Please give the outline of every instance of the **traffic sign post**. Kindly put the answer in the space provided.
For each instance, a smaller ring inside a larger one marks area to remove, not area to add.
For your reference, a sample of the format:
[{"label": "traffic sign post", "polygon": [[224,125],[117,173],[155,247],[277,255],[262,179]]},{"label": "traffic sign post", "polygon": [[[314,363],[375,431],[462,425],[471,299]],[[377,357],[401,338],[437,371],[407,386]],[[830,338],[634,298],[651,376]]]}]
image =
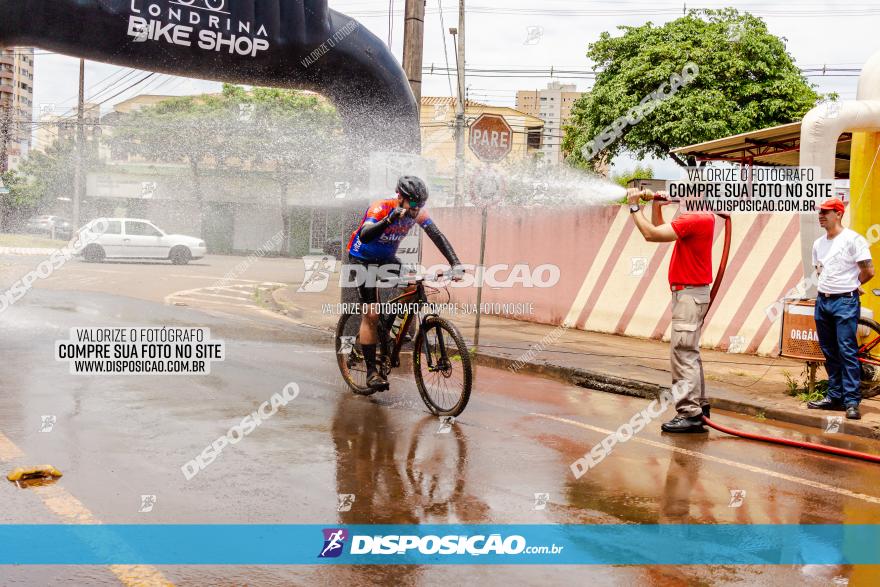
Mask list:
[{"label": "traffic sign post", "polygon": [[504,176],[492,167],[487,165],[486,167],[474,173],[469,184],[469,188],[470,202],[475,206],[485,206],[501,204],[504,200],[506,188],[506,182]]},{"label": "traffic sign post", "polygon": [[483,114],[470,127],[468,144],[472,152],[481,160],[488,163],[494,163],[503,160],[512,151],[513,133],[512,129],[506,121],[503,116],[491,114]]},{"label": "traffic sign post", "polygon": [[[512,149],[513,131],[502,115],[482,114],[473,124],[470,128],[468,144],[472,152],[482,161],[488,163],[496,163],[501,161],[509,155]],[[477,309],[474,333],[474,348],[479,349],[482,295],[482,268],[485,261],[485,249],[488,209],[486,198],[476,197],[477,201],[482,200],[481,236],[479,270],[480,277],[477,287]],[[503,182],[500,178],[496,181],[488,181],[484,188],[492,192],[489,199],[493,199],[498,196]],[[490,179],[488,172],[483,178]]]}]

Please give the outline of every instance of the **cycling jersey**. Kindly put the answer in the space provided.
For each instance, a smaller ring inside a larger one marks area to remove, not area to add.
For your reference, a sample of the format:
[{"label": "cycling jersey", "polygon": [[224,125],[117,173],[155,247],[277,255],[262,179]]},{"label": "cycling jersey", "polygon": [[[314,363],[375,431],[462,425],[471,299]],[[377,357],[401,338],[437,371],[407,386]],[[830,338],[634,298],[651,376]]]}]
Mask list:
[{"label": "cycling jersey", "polygon": [[365,225],[381,222],[399,205],[397,197],[374,202],[369,206],[361,222],[351,236],[348,246],[349,257],[367,261],[383,261],[395,258],[400,243],[417,222],[422,228],[426,229],[433,224],[425,209],[421,210],[416,218],[412,218],[408,215],[397,218],[391,225],[387,227],[379,237],[367,243],[363,242],[360,237],[361,230]]}]

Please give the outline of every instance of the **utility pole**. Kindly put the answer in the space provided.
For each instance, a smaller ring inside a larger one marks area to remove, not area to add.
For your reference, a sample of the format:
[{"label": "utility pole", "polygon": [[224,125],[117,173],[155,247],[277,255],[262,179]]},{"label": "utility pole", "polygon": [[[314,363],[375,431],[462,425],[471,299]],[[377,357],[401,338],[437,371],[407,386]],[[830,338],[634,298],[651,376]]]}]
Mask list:
[{"label": "utility pole", "polygon": [[80,209],[83,192],[83,170],[84,148],[84,90],[85,60],[80,59],[79,88],[76,145],[73,208],[72,218],[73,224],[73,230],[78,230],[80,226]]},{"label": "utility pole", "polygon": [[455,206],[461,206],[464,200],[463,196],[464,188],[464,165],[466,124],[465,117],[465,0],[459,0],[459,22],[458,29],[449,30],[457,39],[456,63],[457,67],[458,93],[455,126],[456,155],[455,166]]},{"label": "utility pole", "polygon": [[424,21],[426,0],[406,0],[405,9],[405,21],[403,55],[403,66],[415,97],[419,113],[421,108],[421,96],[422,74],[424,42]]}]

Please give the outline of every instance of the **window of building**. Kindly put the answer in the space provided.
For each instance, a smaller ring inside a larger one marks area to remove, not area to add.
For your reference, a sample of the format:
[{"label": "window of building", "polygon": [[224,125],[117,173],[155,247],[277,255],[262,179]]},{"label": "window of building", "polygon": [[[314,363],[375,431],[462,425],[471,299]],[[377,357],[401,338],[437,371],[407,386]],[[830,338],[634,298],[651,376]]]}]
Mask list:
[{"label": "window of building", "polygon": [[535,129],[529,129],[527,137],[527,148],[535,149],[539,149],[541,147],[542,139],[542,135],[540,127]]}]

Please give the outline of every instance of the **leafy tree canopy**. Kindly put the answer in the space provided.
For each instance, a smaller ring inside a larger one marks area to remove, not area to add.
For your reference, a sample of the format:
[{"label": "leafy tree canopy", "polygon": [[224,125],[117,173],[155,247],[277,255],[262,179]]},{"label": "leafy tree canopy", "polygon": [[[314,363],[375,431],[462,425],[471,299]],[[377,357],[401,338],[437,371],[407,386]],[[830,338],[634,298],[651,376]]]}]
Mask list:
[{"label": "leafy tree canopy", "polygon": [[614,182],[623,187],[626,187],[629,182],[634,179],[651,179],[654,177],[653,170],[650,166],[643,166],[638,164],[631,170],[625,170],[612,174],[611,178]]},{"label": "leafy tree canopy", "polygon": [[[670,154],[671,149],[799,120],[821,98],[799,70],[781,38],[771,34],[763,19],[729,8],[719,10],[693,10],[685,16],[660,26],[649,23],[637,27],[621,26],[622,36],[613,37],[606,31],[586,51],[597,72],[594,88],[576,102],[563,144],[572,164],[590,168],[599,160],[609,160],[624,149],[639,157],[650,155],[660,158],[670,156],[683,166],[690,163]],[[670,95],[670,79],[675,74],[681,75],[688,61],[698,66],[697,75],[670,97],[657,102],[655,108],[645,110],[645,117],[637,123],[628,122],[611,144],[601,144],[595,157],[585,158],[582,150],[606,129],[666,82],[665,94]]]}]

